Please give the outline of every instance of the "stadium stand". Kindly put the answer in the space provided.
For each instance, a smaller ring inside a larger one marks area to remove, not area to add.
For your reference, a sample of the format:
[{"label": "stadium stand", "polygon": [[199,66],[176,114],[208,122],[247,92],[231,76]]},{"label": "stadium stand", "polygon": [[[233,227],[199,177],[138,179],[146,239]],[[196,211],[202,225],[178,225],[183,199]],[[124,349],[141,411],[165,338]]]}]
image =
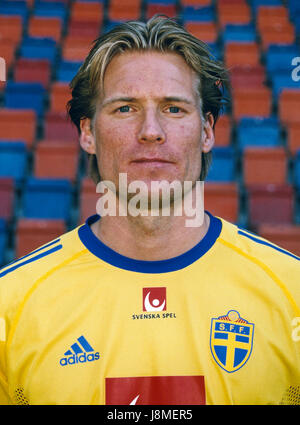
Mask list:
[{"label": "stadium stand", "polygon": [[224,61],[230,73],[231,88],[227,94],[233,105],[225,108],[215,128],[216,139],[212,164],[205,187],[206,209],[261,235],[298,255],[300,239],[300,72],[296,67],[300,62],[300,0],[128,0],[124,2],[114,0],[0,0],[0,57],[5,59],[7,82],[0,82],[0,266],[21,256],[83,222],[88,216],[96,213],[97,196],[95,185],[87,175],[85,157],[80,150],[77,131],[66,116],[66,103],[70,96],[69,84],[85,58],[94,40],[120,22],[130,19],[145,19],[158,12],[173,16],[198,38],[208,43],[213,56]]}]

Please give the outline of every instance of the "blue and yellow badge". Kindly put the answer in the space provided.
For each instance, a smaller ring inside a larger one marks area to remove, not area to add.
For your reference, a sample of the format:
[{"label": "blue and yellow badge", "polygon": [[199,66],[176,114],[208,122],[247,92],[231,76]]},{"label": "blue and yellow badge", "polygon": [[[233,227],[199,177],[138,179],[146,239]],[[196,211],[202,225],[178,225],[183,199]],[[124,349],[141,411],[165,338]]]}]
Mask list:
[{"label": "blue and yellow badge", "polygon": [[252,352],[254,329],[254,324],[240,317],[240,314],[235,310],[231,310],[224,316],[220,316],[211,320],[210,347],[214,359],[219,366],[227,372],[234,372],[241,368],[248,360]]}]

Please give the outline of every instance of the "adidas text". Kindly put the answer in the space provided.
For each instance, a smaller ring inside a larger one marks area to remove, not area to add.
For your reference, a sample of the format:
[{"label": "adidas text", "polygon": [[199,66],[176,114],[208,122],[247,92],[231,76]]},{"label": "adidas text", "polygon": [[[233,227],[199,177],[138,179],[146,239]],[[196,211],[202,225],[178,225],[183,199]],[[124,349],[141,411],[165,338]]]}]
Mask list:
[{"label": "adidas text", "polygon": [[96,353],[91,353],[87,354],[85,353],[78,355],[73,355],[66,357],[61,358],[60,361],[60,365],[63,366],[89,362],[95,361],[100,359],[100,353],[98,352],[94,352]]}]

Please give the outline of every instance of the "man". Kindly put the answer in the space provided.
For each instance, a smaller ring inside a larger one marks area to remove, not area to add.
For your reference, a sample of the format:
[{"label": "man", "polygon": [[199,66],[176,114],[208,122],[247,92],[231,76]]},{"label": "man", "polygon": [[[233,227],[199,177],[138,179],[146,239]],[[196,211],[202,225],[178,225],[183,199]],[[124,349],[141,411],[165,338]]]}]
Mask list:
[{"label": "man", "polygon": [[[171,20],[156,16],[145,24],[137,22],[123,24],[98,40],[73,81],[69,113],[80,133],[80,145],[89,154],[90,171],[95,183],[110,182],[119,203],[114,214],[92,216],[87,223],[0,270],[0,383],[2,403],[39,404],[298,404],[300,395],[299,336],[299,258],[267,241],[206,212],[199,226],[186,226],[187,213],[175,214],[176,194],[172,193],[170,215],[163,215],[162,193],[154,214],[123,214],[134,197],[128,186],[142,181],[147,190],[141,203],[153,196],[152,182],[193,182],[187,195],[197,202],[197,182],[205,179],[214,142],[214,127],[223,101],[221,85],[226,83],[226,72],[220,63],[212,59],[205,45]],[[119,182],[120,175],[126,176],[128,185],[124,193]]]}]

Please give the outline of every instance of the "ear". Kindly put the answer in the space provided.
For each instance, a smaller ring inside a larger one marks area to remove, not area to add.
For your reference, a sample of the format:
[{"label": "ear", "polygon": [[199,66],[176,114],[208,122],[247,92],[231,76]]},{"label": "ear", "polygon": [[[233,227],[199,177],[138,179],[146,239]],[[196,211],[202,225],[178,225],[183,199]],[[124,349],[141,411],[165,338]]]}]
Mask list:
[{"label": "ear", "polygon": [[203,132],[202,137],[202,152],[207,153],[211,150],[213,146],[215,141],[214,130],[213,131],[214,120],[213,116],[211,113],[207,113],[205,117]]},{"label": "ear", "polygon": [[89,118],[85,118],[80,121],[80,127],[81,131],[80,138],[80,144],[83,150],[90,154],[96,154],[96,147],[95,138],[92,130],[91,121]]}]

